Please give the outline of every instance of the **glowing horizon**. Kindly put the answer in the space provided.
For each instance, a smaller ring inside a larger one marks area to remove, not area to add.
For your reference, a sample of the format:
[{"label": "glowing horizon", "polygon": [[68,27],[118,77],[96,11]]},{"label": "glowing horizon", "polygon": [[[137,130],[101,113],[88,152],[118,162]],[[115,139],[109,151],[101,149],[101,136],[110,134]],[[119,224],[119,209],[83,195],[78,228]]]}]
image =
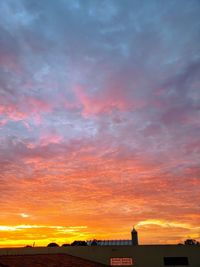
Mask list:
[{"label": "glowing horizon", "polygon": [[92,0],[27,1],[1,0],[0,5],[0,185],[0,247],[22,246],[35,244],[45,246],[52,241],[61,245],[75,240],[104,239],[129,239],[132,226],[135,225],[138,231],[140,244],[180,243],[189,238],[200,240],[200,113],[200,85],[199,24],[200,4],[198,0],[165,2],[157,0],[148,1]]}]

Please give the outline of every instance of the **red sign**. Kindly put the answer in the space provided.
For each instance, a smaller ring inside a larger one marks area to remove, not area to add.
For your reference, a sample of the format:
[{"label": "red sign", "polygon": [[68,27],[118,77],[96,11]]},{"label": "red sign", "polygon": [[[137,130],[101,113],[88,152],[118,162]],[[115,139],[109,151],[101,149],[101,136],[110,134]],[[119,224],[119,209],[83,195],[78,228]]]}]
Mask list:
[{"label": "red sign", "polygon": [[133,264],[133,259],[131,258],[111,258],[110,261],[111,266],[132,266]]}]

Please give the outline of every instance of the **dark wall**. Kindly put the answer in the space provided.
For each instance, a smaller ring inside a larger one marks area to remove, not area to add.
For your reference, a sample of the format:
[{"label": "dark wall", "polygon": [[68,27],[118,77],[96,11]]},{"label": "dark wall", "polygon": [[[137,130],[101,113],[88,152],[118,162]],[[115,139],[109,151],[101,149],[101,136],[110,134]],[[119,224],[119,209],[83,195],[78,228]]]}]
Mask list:
[{"label": "dark wall", "polygon": [[14,255],[37,254],[62,254],[64,253],[86,259],[105,264],[110,265],[110,258],[121,257],[133,258],[133,266],[138,267],[161,267],[170,266],[165,263],[163,258],[170,257],[186,257],[188,260],[188,266],[193,267],[200,267],[200,246],[172,245],[141,245],[137,246],[107,246],[103,247],[95,246],[75,246],[61,247],[25,248],[20,248],[0,249],[0,255]]}]

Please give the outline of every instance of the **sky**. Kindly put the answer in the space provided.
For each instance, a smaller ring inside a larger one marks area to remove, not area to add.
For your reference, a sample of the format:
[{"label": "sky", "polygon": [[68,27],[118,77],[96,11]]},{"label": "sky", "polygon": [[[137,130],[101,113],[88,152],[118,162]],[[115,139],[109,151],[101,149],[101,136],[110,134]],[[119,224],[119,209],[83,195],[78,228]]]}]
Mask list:
[{"label": "sky", "polygon": [[173,0],[169,1],[139,0],[42,0],[0,0],[0,247],[6,247],[30,245],[46,246],[49,242],[56,242],[60,245],[75,240],[106,239],[130,239],[130,232],[133,226],[138,230],[140,244],[176,244],[190,238],[200,240],[200,34],[200,0]]}]

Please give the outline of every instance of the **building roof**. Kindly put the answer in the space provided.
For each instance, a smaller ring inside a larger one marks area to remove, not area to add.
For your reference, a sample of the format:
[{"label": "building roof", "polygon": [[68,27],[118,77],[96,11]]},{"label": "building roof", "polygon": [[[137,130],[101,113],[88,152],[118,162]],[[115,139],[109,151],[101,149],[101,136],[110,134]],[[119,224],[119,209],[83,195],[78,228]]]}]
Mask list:
[{"label": "building roof", "polygon": [[132,245],[132,240],[96,240],[94,241],[88,241],[87,244],[89,245],[93,245],[93,242],[96,242],[96,245],[99,246],[110,246],[117,245],[115,246],[122,245]]},{"label": "building roof", "polygon": [[36,266],[39,267],[73,267],[101,267],[105,266],[105,265],[87,260],[72,256],[64,254],[50,254],[46,255],[24,255],[0,256],[0,267],[23,267],[21,266],[32,267]]}]

